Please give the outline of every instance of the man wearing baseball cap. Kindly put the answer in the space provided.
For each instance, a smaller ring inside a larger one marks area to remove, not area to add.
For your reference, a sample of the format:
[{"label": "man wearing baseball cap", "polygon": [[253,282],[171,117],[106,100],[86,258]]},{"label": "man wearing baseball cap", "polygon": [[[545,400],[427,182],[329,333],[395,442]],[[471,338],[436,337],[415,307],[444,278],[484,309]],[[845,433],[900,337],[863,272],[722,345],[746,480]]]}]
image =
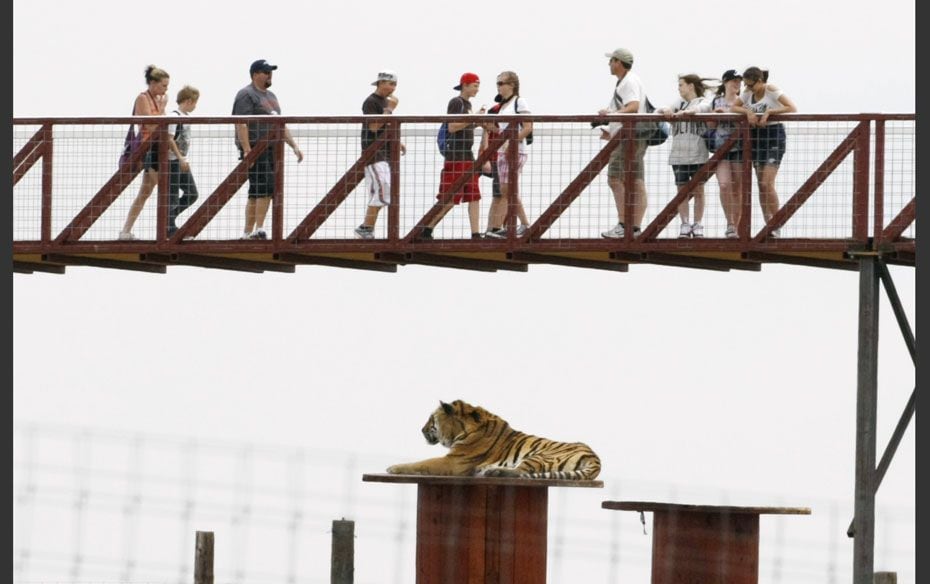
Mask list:
[{"label": "man wearing baseball cap", "polygon": [[[633,215],[627,222],[625,202],[626,195],[625,188],[626,161],[624,159],[626,147],[622,141],[612,153],[608,166],[608,183],[613,193],[618,214],[618,224],[613,228],[600,234],[606,238],[623,238],[628,224],[633,230],[634,237],[640,230],[640,226],[646,210],[647,197],[644,180],[644,165],[643,160],[646,148],[645,139],[635,138],[632,163],[633,185]],[[611,101],[607,108],[599,110],[599,114],[647,113],[645,90],[639,76],[631,71],[634,59],[632,52],[625,48],[618,48],[604,55],[609,58],[610,73],[618,78]],[[606,127],[602,127],[602,139],[610,139],[623,125],[619,122],[612,122]],[[642,121],[637,127],[643,126]]]},{"label": "man wearing baseball cap", "polygon": [[[273,144],[269,144],[248,170],[249,187],[245,215],[245,227],[241,239],[268,239],[263,226],[266,215],[276,188],[275,179],[275,164]],[[281,111],[278,99],[269,89],[272,83],[272,74],[278,67],[269,63],[262,58],[252,63],[249,70],[252,82],[237,93],[232,111],[232,115],[280,115]],[[257,141],[272,130],[273,125],[268,123],[249,122],[236,125],[236,145],[239,150],[241,160],[248,154]],[[303,160],[303,154],[285,125],[283,132],[284,140],[293,150],[299,163]]]},{"label": "man wearing baseball cap", "polygon": [[[368,187],[369,201],[363,221],[354,231],[357,237],[363,239],[374,239],[374,227],[381,209],[390,204],[391,176],[389,161],[391,144],[386,141],[377,151],[373,160],[365,168],[365,177]],[[392,114],[399,100],[393,95],[397,84],[397,74],[389,70],[383,70],[378,73],[376,80],[370,84],[377,88],[362,103],[362,113],[368,115]],[[361,134],[361,147],[363,151],[376,141],[384,131],[385,122],[370,122],[363,124]],[[404,145],[400,144],[401,152],[404,153]]]},{"label": "man wearing baseball cap", "polygon": [[[431,240],[433,229],[452,207],[464,201],[468,201],[468,214],[472,237],[481,238],[479,226],[479,207],[480,193],[478,180],[480,172],[473,171],[475,157],[473,152],[475,123],[467,122],[449,122],[447,128],[446,149],[443,155],[445,159],[440,179],[440,192],[436,198],[441,199],[461,175],[470,173],[469,177],[459,192],[455,194],[450,202],[444,204],[436,218],[421,231],[419,239]],[[472,110],[471,98],[477,95],[480,87],[480,79],[476,73],[467,72],[461,75],[459,84],[452,88],[460,93],[451,99],[447,106],[447,114],[469,114]],[[478,114],[486,113],[483,105]]]}]

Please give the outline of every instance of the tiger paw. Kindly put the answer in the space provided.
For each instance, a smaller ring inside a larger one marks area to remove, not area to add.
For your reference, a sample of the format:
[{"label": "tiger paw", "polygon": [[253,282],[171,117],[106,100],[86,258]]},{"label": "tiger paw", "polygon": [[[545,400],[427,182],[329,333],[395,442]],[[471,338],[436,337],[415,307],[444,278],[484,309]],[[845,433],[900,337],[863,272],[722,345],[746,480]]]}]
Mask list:
[{"label": "tiger paw", "polygon": [[488,466],[477,469],[476,476],[493,477],[518,477],[522,474],[513,469],[500,466]]}]

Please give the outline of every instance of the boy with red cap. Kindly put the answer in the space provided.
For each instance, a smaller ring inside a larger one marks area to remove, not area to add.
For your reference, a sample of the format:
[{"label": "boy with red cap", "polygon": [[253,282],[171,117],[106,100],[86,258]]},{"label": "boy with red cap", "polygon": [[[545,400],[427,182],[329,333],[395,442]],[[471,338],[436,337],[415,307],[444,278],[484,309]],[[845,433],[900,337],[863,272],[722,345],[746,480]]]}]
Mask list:
[{"label": "boy with red cap", "polygon": [[[445,160],[440,179],[440,194],[436,196],[440,199],[463,174],[471,173],[461,190],[454,195],[452,201],[443,205],[442,209],[435,219],[422,230],[419,239],[432,239],[432,230],[454,205],[467,201],[470,226],[473,238],[480,238],[479,221],[479,206],[480,194],[478,182],[480,172],[472,172],[475,158],[473,151],[475,122],[449,122],[444,155]],[[459,85],[452,88],[460,92],[458,96],[451,99],[447,107],[447,114],[464,114],[471,113],[472,107],[470,99],[479,93],[480,81],[478,75],[467,71],[461,76]],[[486,113],[483,106],[477,113]]]}]

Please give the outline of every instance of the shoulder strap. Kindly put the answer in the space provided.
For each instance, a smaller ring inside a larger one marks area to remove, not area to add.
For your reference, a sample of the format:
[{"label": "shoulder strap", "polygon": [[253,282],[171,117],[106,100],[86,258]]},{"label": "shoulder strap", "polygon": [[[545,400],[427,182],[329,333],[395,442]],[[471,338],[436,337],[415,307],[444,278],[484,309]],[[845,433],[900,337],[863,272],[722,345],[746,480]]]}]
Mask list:
[{"label": "shoulder strap", "polygon": [[[174,140],[177,141],[181,134],[183,128],[183,124],[179,121],[176,125],[176,129],[174,135]],[[173,113],[178,116],[182,116],[181,112],[174,110]]]}]

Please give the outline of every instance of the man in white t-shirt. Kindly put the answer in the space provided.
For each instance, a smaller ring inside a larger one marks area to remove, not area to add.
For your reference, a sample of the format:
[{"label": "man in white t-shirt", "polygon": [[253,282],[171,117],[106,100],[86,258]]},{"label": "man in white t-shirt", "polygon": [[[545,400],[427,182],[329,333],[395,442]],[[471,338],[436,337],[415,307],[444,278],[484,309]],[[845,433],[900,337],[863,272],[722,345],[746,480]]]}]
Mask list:
[{"label": "man in white t-shirt", "polygon": [[[644,167],[643,160],[646,148],[646,140],[637,138],[633,147],[632,173],[634,178],[632,195],[633,199],[633,211],[629,223],[626,219],[625,198],[625,167],[624,152],[627,146],[622,140],[612,154],[608,166],[608,184],[613,192],[618,214],[618,224],[613,228],[600,234],[606,238],[624,238],[626,226],[631,225],[634,236],[640,231],[647,204],[647,196],[644,180]],[[611,74],[618,78],[612,98],[608,107],[599,111],[599,115],[634,113],[646,113],[646,94],[638,74],[632,73],[633,55],[628,49],[619,48],[604,55],[610,59],[609,64]],[[602,129],[601,138],[607,140],[622,128],[622,122],[613,122]]]}]

